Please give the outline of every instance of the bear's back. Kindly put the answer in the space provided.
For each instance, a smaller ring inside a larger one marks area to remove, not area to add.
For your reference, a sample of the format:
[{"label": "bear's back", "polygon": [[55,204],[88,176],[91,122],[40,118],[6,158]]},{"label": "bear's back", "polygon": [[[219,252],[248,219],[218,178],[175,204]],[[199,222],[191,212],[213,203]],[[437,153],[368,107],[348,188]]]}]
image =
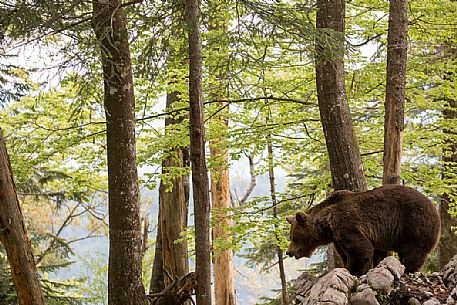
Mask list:
[{"label": "bear's back", "polygon": [[346,190],[337,190],[331,194],[324,200],[318,204],[309,209],[307,213],[310,215],[315,215],[323,211],[327,208],[331,206],[335,205],[339,203],[347,203],[343,200],[348,196],[351,196],[356,193]]},{"label": "bear's back", "polygon": [[434,247],[440,231],[440,220],[437,210],[428,198],[419,192],[409,187],[398,185],[387,185],[364,192],[343,194],[339,200],[332,204],[326,204],[326,208],[321,209],[320,215],[332,222],[331,227],[335,226],[348,228],[353,226],[363,231],[377,247],[398,251],[402,243],[409,240],[413,240],[425,247]]}]

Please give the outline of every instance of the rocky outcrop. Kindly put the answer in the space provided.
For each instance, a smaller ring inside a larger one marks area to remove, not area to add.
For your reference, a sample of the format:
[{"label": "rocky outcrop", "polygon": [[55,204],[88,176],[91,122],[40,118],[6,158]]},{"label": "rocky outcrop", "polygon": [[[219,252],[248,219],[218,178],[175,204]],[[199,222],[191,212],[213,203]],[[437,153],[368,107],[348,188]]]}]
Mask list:
[{"label": "rocky outcrop", "polygon": [[317,280],[309,275],[303,275],[294,283],[295,291],[293,304],[306,305],[457,305],[457,255],[440,271],[427,276],[419,272],[412,274],[404,274],[405,268],[395,257],[391,256],[384,259],[378,266],[359,278],[353,276],[344,268],[336,268]]}]

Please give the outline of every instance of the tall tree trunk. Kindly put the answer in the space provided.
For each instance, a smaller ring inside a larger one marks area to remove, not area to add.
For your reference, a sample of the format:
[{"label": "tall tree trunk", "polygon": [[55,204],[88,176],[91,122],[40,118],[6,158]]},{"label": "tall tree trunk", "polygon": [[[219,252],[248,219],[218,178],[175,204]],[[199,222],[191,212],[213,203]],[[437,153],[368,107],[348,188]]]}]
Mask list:
[{"label": "tall tree trunk", "polygon": [[[177,177],[166,177],[167,181],[161,180],[159,191],[161,210],[160,217],[162,233],[162,248],[163,266],[165,274],[164,278],[165,286],[170,285],[174,278],[184,276],[189,272],[188,257],[188,249],[186,241],[176,243],[177,240],[181,239],[181,233],[185,231],[187,227],[188,203],[188,196],[186,193],[188,189],[185,184],[186,177],[181,176]],[[187,148],[176,147],[166,153],[167,157],[162,161],[162,172],[165,177],[171,168],[182,168],[186,166],[186,158]],[[167,93],[167,99],[166,105],[169,110],[174,103],[179,101],[178,92]],[[165,120],[165,126],[168,127],[177,124],[182,123],[183,118],[174,119],[168,116]]]},{"label": "tall tree trunk", "polygon": [[[277,201],[275,184],[274,165],[274,161],[272,139],[271,134],[268,134],[267,137],[268,161],[269,177],[270,189],[270,193],[273,205],[272,211],[273,213],[273,218],[278,219],[276,204],[277,206]],[[282,305],[289,305],[289,297],[287,289],[287,284],[284,266],[283,255],[283,251],[278,244],[276,247],[278,259],[278,263],[281,283],[282,301]],[[277,224],[274,225],[275,232],[277,232]],[[280,237],[276,236],[278,242]]]},{"label": "tall tree trunk", "polygon": [[197,305],[211,305],[211,274],[210,231],[209,214],[210,209],[208,176],[205,158],[205,146],[202,91],[202,61],[201,38],[199,27],[200,21],[199,0],[187,0],[186,5],[186,12],[189,31],[189,91],[190,113],[190,157],[192,168],[192,178],[194,209],[195,235],[196,271],[198,282],[196,293]]},{"label": "tall tree trunk", "polygon": [[[225,228],[233,226],[229,214],[227,210],[231,205],[230,194],[230,188],[228,164],[228,152],[226,134],[225,132],[219,139],[211,141],[210,146],[211,157],[220,165],[213,167],[211,174],[211,187],[212,209],[215,220],[215,224],[213,228],[213,242],[218,239],[224,239],[229,243],[231,239],[231,233],[227,232]],[[233,264],[233,253],[232,249],[220,250],[213,246],[214,284],[216,305],[236,305],[236,300]],[[226,111],[213,119],[217,121],[212,126],[220,130],[226,130],[228,127],[227,111]],[[218,108],[227,106],[223,104],[218,104]]]},{"label": "tall tree trunk", "polygon": [[318,29],[332,30],[334,34],[332,40],[337,47],[329,47],[326,43],[326,39],[318,36],[317,40],[316,79],[319,109],[329,156],[333,186],[334,190],[345,189],[355,191],[362,191],[366,189],[366,185],[360,153],[355,135],[351,116],[345,92],[344,77],[344,36],[345,0],[317,0],[317,8],[316,25]]},{"label": "tall tree trunk", "polygon": [[142,244],[140,214],[138,199],[138,181],[136,163],[135,119],[135,105],[130,55],[125,16],[119,0],[101,1],[93,1],[93,14],[92,25],[101,48],[101,60],[103,69],[104,85],[104,102],[107,126],[107,151],[108,173],[109,209],[109,235],[108,300],[109,305],[139,305],[148,303],[142,281]]},{"label": "tall tree trunk", "polygon": [[404,123],[404,113],[406,74],[407,49],[408,41],[408,0],[390,0],[390,7],[388,29],[387,68],[385,108],[384,141],[384,155],[383,159],[384,163],[383,184],[400,184],[401,163]]},{"label": "tall tree trunk", "polygon": [[[440,204],[441,230],[439,249],[439,261],[441,268],[450,261],[453,256],[457,254],[457,235],[450,227],[457,227],[457,220],[448,213],[449,207],[454,204],[453,199],[457,198],[457,194],[454,188],[449,188],[443,195]],[[443,150],[443,164],[444,162],[442,178],[445,180],[456,178],[457,174],[457,142],[451,138],[454,132],[448,128],[444,128],[445,136],[445,146]],[[443,111],[443,115],[446,120],[453,121],[457,121],[457,104],[456,100],[449,100],[449,108]]]},{"label": "tall tree trunk", "polygon": [[161,219],[161,214],[160,201],[159,203],[159,207],[157,228],[156,237],[154,257],[152,270],[150,286],[149,290],[149,294],[156,294],[161,292],[165,288],[163,263],[162,252],[162,235],[161,230],[162,232],[161,226],[162,227],[160,219]]},{"label": "tall tree trunk", "polygon": [[[353,191],[366,191],[366,184],[361,157],[353,126],[345,91],[344,78],[344,60],[345,0],[317,0],[317,7],[316,26],[318,30],[332,30],[334,47],[329,46],[326,39],[320,35],[324,35],[324,31],[316,38],[316,82],[319,108],[329,157],[333,188],[336,190],[345,189]],[[342,266],[342,262],[337,255],[333,255],[335,261],[329,261],[328,266]],[[328,252],[335,253],[334,249],[330,248]]]},{"label": "tall tree trunk", "polygon": [[[233,258],[233,253],[232,249],[221,250],[216,247],[214,241],[222,239],[227,243],[232,242],[231,233],[225,229],[234,226],[227,209],[231,207],[230,184],[228,162],[229,164],[228,151],[228,128],[229,104],[224,102],[220,102],[215,105],[218,109],[216,115],[212,116],[211,123],[211,130],[214,130],[214,136],[210,143],[210,149],[211,157],[217,165],[212,168],[211,173],[211,192],[212,212],[215,222],[212,233],[213,243],[214,296],[216,305],[236,305],[236,295],[234,279]],[[211,94],[212,100],[227,100],[228,96],[228,76],[225,70],[225,65],[220,63],[228,60],[228,50],[225,39],[218,39],[215,44],[210,46],[216,56],[216,65],[210,68],[216,76],[215,83],[213,86],[214,90]],[[227,38],[228,29],[226,17],[222,16],[216,16],[210,23],[209,29],[217,32]],[[228,9],[228,2],[224,0],[217,4],[217,11],[223,11]]]},{"label": "tall tree trunk", "polygon": [[[162,163],[162,171],[163,177],[160,183],[159,190],[159,204],[158,227],[156,239],[156,250],[154,258],[153,269],[151,277],[150,293],[159,293],[166,286],[170,285],[175,278],[184,276],[189,272],[188,257],[188,249],[186,241],[175,243],[175,241],[181,238],[181,233],[186,230],[187,226],[188,204],[189,194],[188,175],[182,175],[178,177],[167,177],[171,168],[175,167],[183,168],[188,166],[188,147],[173,147],[164,152],[165,158]],[[175,102],[179,101],[179,92],[168,92],[166,100],[166,108],[168,112]],[[168,116],[165,120],[165,128],[171,127],[175,124],[181,124],[183,121],[183,117],[176,119]]]},{"label": "tall tree trunk", "polygon": [[44,301],[40,284],[37,277],[37,271],[29,239],[25,228],[24,221],[18,199],[10,163],[2,130],[0,128],[0,241],[3,245],[6,251],[17,296],[18,305],[44,305]]}]

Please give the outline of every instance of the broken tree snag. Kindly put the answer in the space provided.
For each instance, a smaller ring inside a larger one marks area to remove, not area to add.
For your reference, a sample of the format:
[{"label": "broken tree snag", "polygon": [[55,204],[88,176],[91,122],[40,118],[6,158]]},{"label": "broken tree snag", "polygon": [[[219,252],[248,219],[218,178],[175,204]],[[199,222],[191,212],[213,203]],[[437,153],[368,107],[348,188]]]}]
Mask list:
[{"label": "broken tree snag", "polygon": [[384,152],[383,161],[384,165],[383,178],[383,184],[401,184],[401,163],[404,127],[405,90],[406,86],[406,73],[408,42],[408,0],[392,0],[390,3],[388,33],[386,84],[385,113],[384,136]]},{"label": "broken tree snag", "polygon": [[23,218],[18,199],[9,159],[2,131],[0,127],[0,241],[6,250],[19,305],[44,305],[41,288],[37,276],[37,271],[30,243],[26,231]]},{"label": "broken tree snag", "polygon": [[197,277],[196,273],[192,272],[180,278],[174,279],[171,285],[167,286],[163,291],[159,293],[151,294],[147,296],[149,300],[151,305],[180,305],[189,300],[193,302],[191,298],[192,294],[195,290],[197,286]]}]

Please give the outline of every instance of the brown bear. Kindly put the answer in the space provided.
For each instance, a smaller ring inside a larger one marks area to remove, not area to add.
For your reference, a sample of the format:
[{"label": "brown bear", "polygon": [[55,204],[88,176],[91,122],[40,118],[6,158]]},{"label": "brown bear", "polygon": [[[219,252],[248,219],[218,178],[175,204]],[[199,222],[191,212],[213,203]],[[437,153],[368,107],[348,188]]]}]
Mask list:
[{"label": "brown bear", "polygon": [[290,237],[290,244],[286,254],[297,259],[304,257],[309,257],[318,246],[333,243],[347,269],[354,275],[359,276],[366,273],[373,265],[375,266],[392,251],[396,251],[407,272],[411,273],[419,270],[423,264],[427,256],[434,248],[439,238],[441,224],[437,210],[428,198],[412,188],[399,185],[386,185],[369,191],[357,193],[343,190],[335,192],[322,202],[311,208],[306,213],[300,212],[293,216],[287,217],[287,221],[291,224]]}]

